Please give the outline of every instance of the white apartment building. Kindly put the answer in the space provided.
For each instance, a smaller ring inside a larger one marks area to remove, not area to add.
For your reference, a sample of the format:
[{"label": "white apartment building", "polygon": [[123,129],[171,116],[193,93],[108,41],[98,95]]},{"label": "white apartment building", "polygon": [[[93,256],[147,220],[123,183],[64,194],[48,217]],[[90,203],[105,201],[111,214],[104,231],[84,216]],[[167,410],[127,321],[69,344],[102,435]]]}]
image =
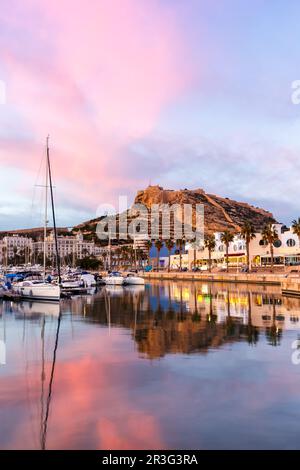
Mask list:
[{"label": "white apartment building", "polygon": [[33,249],[33,241],[30,237],[21,236],[17,234],[11,234],[13,235],[8,235],[3,238],[0,242],[0,264],[7,264],[11,261],[15,259],[16,256],[21,256],[25,258],[28,263]]},{"label": "white apartment building", "polygon": [[[298,237],[293,232],[292,227],[288,228],[282,224],[273,224],[278,234],[278,239],[273,246],[275,264],[291,265],[300,263],[300,246]],[[261,233],[258,232],[250,244],[250,256],[252,265],[261,266],[269,264],[271,259],[270,246],[264,243]],[[246,244],[240,234],[236,234],[233,241],[229,245],[229,263],[233,266],[241,265],[247,263],[246,252]],[[216,246],[211,255],[213,265],[219,265],[225,263],[226,248],[221,239],[221,233],[215,233]],[[196,265],[203,265],[208,264],[209,254],[208,249],[203,246],[200,250],[196,250]],[[190,269],[194,264],[195,254],[193,248],[188,248],[188,263]]]},{"label": "white apartment building", "polygon": [[[79,231],[76,236],[58,236],[58,251],[61,259],[65,259],[68,263],[72,263],[77,259],[81,259],[90,256],[95,255],[95,243],[92,241],[85,241],[82,234]],[[55,255],[56,251],[54,233],[52,232],[47,238],[45,243],[46,253],[47,258],[51,260],[55,259]],[[38,241],[33,243],[34,255],[36,256],[44,253],[44,241]]]},{"label": "white apartment building", "polygon": [[[285,227],[283,224],[273,224],[278,234],[278,240],[276,240],[273,247],[274,249],[274,260],[275,264],[279,264],[292,265],[300,263],[300,248],[299,239],[297,235],[293,233],[293,229]],[[250,255],[254,264],[263,265],[269,263],[271,258],[270,247],[269,245],[265,245],[261,237],[261,234],[257,234],[256,238],[250,242]]]}]

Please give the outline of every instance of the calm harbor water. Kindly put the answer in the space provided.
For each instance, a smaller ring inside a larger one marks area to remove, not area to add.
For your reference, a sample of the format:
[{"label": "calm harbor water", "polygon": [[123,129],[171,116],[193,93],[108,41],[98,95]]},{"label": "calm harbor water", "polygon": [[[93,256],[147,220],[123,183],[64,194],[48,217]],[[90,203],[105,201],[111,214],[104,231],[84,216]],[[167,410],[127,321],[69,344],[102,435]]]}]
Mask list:
[{"label": "calm harbor water", "polygon": [[253,287],[181,282],[153,282],[144,286],[101,288],[96,294],[64,301],[59,305],[39,302],[0,303],[0,449],[264,449],[300,449],[300,366],[298,362],[297,341],[300,330],[300,300],[281,297],[279,288]]}]

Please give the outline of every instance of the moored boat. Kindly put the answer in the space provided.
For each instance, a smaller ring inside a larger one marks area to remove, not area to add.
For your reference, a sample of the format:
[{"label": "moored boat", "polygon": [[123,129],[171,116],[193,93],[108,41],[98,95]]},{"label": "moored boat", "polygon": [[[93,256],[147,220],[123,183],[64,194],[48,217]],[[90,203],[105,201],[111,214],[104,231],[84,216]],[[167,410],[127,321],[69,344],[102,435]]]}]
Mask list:
[{"label": "moored boat", "polygon": [[21,296],[21,297],[27,299],[46,300],[59,301],[61,294],[61,290],[59,285],[55,284],[48,283],[36,281],[23,281],[14,288],[14,292]]},{"label": "moored boat", "polygon": [[107,276],[103,278],[103,282],[104,281],[106,285],[123,285],[124,281],[124,277],[118,272],[112,272]]},{"label": "moored boat", "polygon": [[129,273],[124,279],[124,284],[129,285],[144,285],[145,283],[144,279],[135,274],[131,273]]}]

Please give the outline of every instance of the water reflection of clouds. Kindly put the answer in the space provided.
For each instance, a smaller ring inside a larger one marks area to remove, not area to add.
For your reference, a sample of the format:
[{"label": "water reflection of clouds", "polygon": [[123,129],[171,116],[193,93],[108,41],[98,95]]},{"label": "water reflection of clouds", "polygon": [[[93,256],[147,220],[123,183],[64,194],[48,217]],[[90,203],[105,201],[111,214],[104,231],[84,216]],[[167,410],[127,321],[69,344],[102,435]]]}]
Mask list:
[{"label": "water reflection of clouds", "polygon": [[[291,343],[297,336],[298,327],[289,323],[290,314],[298,315],[300,301],[282,298],[277,290],[257,288],[247,291],[244,287],[173,283],[155,284],[144,287],[145,291],[124,290],[124,294],[104,299],[104,289],[95,296],[62,303],[62,327],[60,333],[47,438],[47,448],[205,448],[264,447],[269,444],[278,448],[298,445],[300,414],[300,368],[291,363]],[[1,422],[0,448],[35,448],[39,446],[41,375],[41,340],[40,331],[42,315],[33,316],[35,309],[33,304],[28,314],[16,304],[7,315],[6,332],[10,362],[6,369],[1,370],[0,418]],[[46,377],[49,378],[56,319],[52,314],[46,317]],[[270,316],[269,325],[274,321],[285,329],[277,348],[272,347],[266,335],[266,326],[261,320],[262,314]],[[253,324],[259,331],[254,343],[248,344],[253,336]],[[285,322],[277,320],[279,314],[285,317]],[[277,430],[280,421],[281,433]]]}]

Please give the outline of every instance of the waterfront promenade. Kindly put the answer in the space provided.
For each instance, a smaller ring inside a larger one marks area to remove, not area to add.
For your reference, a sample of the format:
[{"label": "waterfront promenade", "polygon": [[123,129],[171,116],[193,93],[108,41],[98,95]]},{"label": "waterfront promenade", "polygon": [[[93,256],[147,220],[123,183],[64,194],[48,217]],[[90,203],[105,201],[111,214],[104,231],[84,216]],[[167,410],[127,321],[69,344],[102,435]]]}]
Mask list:
[{"label": "waterfront promenade", "polygon": [[279,273],[224,273],[226,272],[218,273],[182,272],[146,272],[141,275],[148,280],[183,280],[207,282],[230,283],[256,284],[263,285],[281,285],[282,293],[286,295],[300,295],[300,276],[297,274],[292,274],[288,275]]}]

